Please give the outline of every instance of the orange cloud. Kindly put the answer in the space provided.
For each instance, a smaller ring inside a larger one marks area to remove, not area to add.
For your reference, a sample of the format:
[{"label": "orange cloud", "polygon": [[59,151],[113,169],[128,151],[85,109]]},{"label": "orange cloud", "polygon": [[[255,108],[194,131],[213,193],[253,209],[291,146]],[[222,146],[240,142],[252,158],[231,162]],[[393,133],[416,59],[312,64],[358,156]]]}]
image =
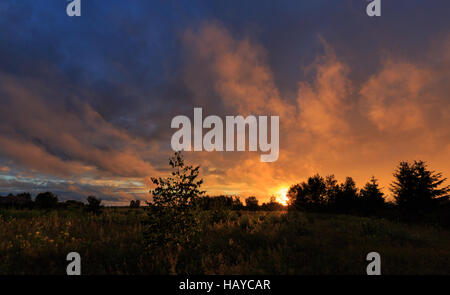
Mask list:
[{"label": "orange cloud", "polygon": [[293,107],[283,101],[280,97],[279,92],[273,80],[273,76],[265,61],[265,53],[262,47],[252,43],[249,39],[235,40],[228,31],[216,23],[203,25],[198,32],[186,31],[183,37],[184,44],[187,53],[185,81],[197,99],[207,100],[211,98],[212,92],[220,98],[224,105],[243,115],[254,113],[262,114],[269,112],[286,117],[293,113]]},{"label": "orange cloud", "polygon": [[[364,81],[353,81],[349,78],[353,67],[339,59],[328,44],[324,41],[325,55],[318,58],[310,67],[314,74],[312,81],[299,81],[298,95],[295,103],[281,97],[266,58],[264,49],[246,38],[236,39],[224,28],[216,24],[205,24],[198,32],[188,31],[184,37],[184,44],[187,49],[185,74],[187,86],[199,97],[199,104],[208,105],[207,99],[218,99],[226,106],[243,115],[261,112],[280,115],[280,159],[272,164],[260,163],[252,153],[234,154],[213,153],[187,154],[190,158],[206,167],[206,185],[214,192],[222,191],[239,192],[245,195],[258,195],[267,200],[274,191],[282,186],[297,182],[315,173],[327,174],[334,173],[341,181],[348,175],[354,177],[360,187],[374,175],[380,179],[386,191],[392,179],[392,172],[399,161],[421,158],[428,161],[439,170],[449,174],[449,157],[445,155],[445,148],[434,143],[449,143],[450,135],[446,127],[450,122],[448,113],[450,102],[446,99],[442,81],[446,75],[442,69],[422,66],[414,63],[392,59],[381,61],[382,68]],[[219,173],[210,167],[219,167]]]},{"label": "orange cloud", "polygon": [[1,150],[9,157],[22,165],[47,173],[69,175],[100,172],[115,176],[147,176],[155,172],[151,164],[140,157],[151,146],[142,140],[131,136],[124,131],[107,122],[90,106],[74,98],[70,99],[71,105],[66,106],[58,101],[50,103],[45,99],[45,95],[55,95],[56,90],[49,86],[40,84],[36,81],[18,80],[12,76],[0,75],[0,88],[4,95],[0,112],[2,120],[9,122],[1,127],[0,134]]},{"label": "orange cloud", "polygon": [[360,92],[367,109],[369,119],[382,131],[395,131],[399,132],[406,131],[423,127],[425,118],[423,113],[428,104],[426,95],[426,88],[432,77],[429,72],[414,65],[409,63],[396,63],[388,60],[381,72],[371,77],[363,86]]}]

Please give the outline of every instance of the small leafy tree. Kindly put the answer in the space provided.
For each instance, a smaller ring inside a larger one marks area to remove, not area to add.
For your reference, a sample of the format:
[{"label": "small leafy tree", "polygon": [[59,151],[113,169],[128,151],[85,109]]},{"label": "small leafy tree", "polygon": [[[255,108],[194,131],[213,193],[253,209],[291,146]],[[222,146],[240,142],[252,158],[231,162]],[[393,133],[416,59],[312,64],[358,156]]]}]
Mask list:
[{"label": "small leafy tree", "polygon": [[148,219],[146,223],[147,228],[145,234],[148,245],[151,249],[163,247],[167,250],[172,250],[181,247],[191,247],[195,246],[198,240],[201,227],[200,226],[198,208],[195,204],[195,200],[201,196],[204,192],[200,190],[203,180],[199,179],[199,166],[185,165],[184,160],[180,152],[176,152],[173,157],[170,158],[169,163],[172,169],[171,175],[166,178],[151,178],[152,182],[156,185],[155,189],[150,191],[153,197],[153,201],[148,204]]},{"label": "small leafy tree", "polygon": [[429,171],[424,161],[413,161],[415,163],[401,162],[394,173],[395,180],[391,186],[391,190],[394,195],[396,203],[399,207],[399,208],[410,212],[411,213],[417,213],[420,211],[426,211],[433,208],[437,204],[436,199],[440,197],[445,197],[450,190],[450,186],[440,187],[447,179],[442,177],[442,173],[435,173],[435,171]]},{"label": "small leafy tree", "polygon": [[102,205],[101,207],[101,202],[102,200],[97,198],[94,196],[89,196],[88,195],[87,200],[88,203],[86,207],[86,211],[96,214],[99,214],[101,211]]}]

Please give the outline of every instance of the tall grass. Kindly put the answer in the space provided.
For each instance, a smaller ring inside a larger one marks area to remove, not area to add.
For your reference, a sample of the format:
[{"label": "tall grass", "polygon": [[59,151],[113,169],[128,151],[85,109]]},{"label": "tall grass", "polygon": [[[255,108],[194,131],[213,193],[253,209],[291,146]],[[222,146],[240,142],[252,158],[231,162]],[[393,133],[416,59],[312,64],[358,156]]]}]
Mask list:
[{"label": "tall grass", "polygon": [[384,220],[342,215],[312,214],[277,212],[204,211],[200,217],[203,221],[203,235],[198,247],[190,249],[179,248],[171,252],[148,249],[144,243],[142,222],[146,219],[146,212],[142,209],[106,208],[102,214],[97,215],[75,210],[42,211],[34,210],[0,210],[0,274],[65,274],[67,253],[74,251],[82,256],[82,274],[166,274],[170,273],[185,274],[365,274],[366,264],[365,257],[368,252],[375,251],[381,253],[383,274],[450,274],[450,232],[431,226],[408,225]]}]

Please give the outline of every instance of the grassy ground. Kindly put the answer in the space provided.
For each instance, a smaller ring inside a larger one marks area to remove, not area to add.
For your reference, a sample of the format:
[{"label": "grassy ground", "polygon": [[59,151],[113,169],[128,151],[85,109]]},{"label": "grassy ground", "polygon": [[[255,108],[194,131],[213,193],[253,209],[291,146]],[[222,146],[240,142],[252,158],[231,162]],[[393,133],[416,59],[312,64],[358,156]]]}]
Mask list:
[{"label": "grassy ground", "polygon": [[[81,253],[83,274],[166,274],[174,271],[178,274],[365,274],[366,264],[365,257],[368,252],[375,251],[381,254],[383,274],[450,274],[450,231],[429,226],[409,225],[390,222],[385,220],[339,215],[307,214],[287,214],[283,212],[229,212],[219,223],[208,222],[199,248],[195,250],[179,249],[172,253],[161,252],[150,254],[145,249],[142,222],[147,214],[141,209],[108,208],[98,216],[75,210],[63,210],[47,212],[34,210],[17,211],[13,210],[0,210],[0,274],[65,274],[67,253],[74,251]],[[202,218],[211,218],[206,212]]]}]

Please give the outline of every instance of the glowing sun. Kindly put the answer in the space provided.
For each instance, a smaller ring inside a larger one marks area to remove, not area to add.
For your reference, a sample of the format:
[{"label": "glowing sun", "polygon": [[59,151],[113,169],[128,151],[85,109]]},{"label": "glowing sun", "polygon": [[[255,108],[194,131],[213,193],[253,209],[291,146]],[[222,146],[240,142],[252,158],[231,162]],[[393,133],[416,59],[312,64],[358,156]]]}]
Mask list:
[{"label": "glowing sun", "polygon": [[276,192],[277,203],[278,202],[284,206],[287,206],[288,199],[287,195],[289,190],[290,189],[285,187],[280,189]]}]

